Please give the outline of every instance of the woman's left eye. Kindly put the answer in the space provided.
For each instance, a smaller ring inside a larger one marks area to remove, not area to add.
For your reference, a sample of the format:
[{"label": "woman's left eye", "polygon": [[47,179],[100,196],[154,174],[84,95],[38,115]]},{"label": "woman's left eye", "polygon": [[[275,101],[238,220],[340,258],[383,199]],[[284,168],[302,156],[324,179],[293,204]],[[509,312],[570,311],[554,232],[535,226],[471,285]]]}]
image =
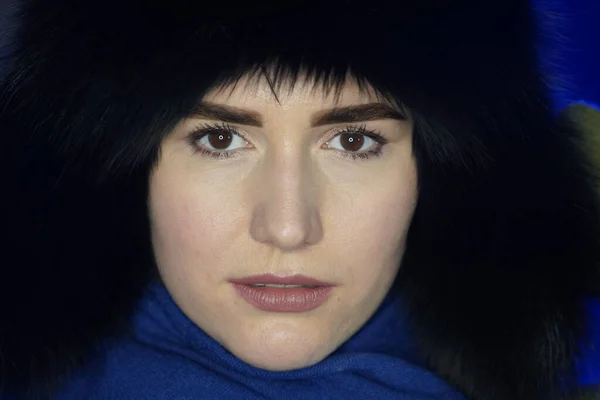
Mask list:
[{"label": "woman's left eye", "polygon": [[365,159],[373,156],[377,156],[381,155],[382,146],[387,143],[383,136],[377,133],[369,131],[363,128],[352,128],[339,133],[326,143],[326,148],[340,151],[342,155],[350,157],[354,159],[359,158]]},{"label": "woman's left eye", "polygon": [[350,152],[359,152],[371,149],[373,146],[378,144],[374,139],[363,134],[359,133],[340,133],[328,142],[328,148],[336,149],[338,150]]}]

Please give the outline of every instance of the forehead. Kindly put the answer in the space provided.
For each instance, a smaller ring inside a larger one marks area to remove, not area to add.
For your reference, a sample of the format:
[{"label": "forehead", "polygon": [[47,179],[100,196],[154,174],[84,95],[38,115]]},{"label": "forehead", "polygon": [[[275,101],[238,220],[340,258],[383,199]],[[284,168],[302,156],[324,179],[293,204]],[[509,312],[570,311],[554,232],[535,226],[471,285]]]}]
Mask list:
[{"label": "forehead", "polygon": [[350,76],[342,82],[331,85],[321,82],[316,82],[312,79],[301,77],[297,79],[282,79],[274,83],[265,76],[256,77],[245,76],[237,81],[211,91],[204,96],[202,100],[208,102],[225,104],[242,108],[262,108],[266,107],[286,110],[299,107],[315,110],[352,105],[380,102],[392,105],[390,101],[379,94],[368,84],[360,84]]}]

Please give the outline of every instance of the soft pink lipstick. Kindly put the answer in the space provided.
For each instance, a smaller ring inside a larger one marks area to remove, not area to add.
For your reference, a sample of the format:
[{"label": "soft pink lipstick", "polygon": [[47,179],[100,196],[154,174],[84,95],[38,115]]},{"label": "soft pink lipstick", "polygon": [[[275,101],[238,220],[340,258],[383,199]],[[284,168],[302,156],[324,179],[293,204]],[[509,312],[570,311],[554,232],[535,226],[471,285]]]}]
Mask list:
[{"label": "soft pink lipstick", "polygon": [[329,296],[334,286],[329,283],[316,280],[312,278],[301,275],[296,275],[282,278],[271,274],[266,274],[230,280],[236,292],[250,304],[263,311],[276,312],[304,312],[312,310],[323,304]]}]

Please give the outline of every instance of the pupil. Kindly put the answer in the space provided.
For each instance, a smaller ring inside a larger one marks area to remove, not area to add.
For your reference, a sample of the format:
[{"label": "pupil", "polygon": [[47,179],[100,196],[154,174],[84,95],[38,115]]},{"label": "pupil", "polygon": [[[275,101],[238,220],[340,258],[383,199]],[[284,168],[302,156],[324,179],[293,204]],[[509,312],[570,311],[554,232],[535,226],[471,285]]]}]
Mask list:
[{"label": "pupil", "polygon": [[362,134],[348,133],[343,133],[340,138],[340,142],[342,146],[345,150],[354,152],[359,151],[362,147],[364,142],[364,138]]},{"label": "pupil", "polygon": [[233,137],[231,133],[212,133],[208,135],[208,140],[211,146],[217,149],[221,150],[227,148],[231,144]]}]

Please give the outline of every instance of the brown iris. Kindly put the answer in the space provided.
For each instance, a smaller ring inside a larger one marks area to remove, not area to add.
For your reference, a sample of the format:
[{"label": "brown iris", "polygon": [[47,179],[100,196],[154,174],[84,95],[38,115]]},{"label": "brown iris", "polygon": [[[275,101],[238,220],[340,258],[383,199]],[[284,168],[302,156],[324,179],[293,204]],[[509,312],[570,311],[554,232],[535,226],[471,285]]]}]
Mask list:
[{"label": "brown iris", "polygon": [[208,141],[212,147],[218,150],[223,150],[230,146],[233,138],[233,134],[226,132],[220,132],[218,133],[210,133],[206,136],[208,136]]},{"label": "brown iris", "polygon": [[348,151],[354,152],[359,151],[362,147],[364,143],[364,135],[360,134],[352,133],[344,133],[340,135],[340,143],[343,148]]}]

